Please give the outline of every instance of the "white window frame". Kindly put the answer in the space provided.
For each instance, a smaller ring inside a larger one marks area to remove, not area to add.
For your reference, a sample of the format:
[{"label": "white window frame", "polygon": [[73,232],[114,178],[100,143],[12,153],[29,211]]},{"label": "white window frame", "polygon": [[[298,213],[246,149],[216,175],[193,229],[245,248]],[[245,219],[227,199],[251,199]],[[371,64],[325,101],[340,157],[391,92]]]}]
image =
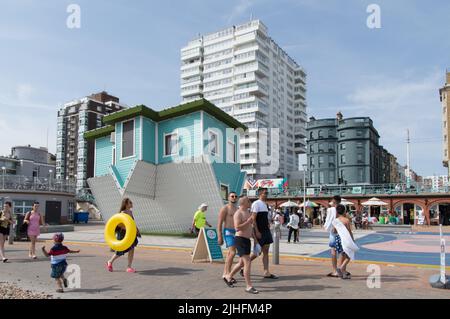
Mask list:
[{"label": "white window frame", "polygon": [[237,156],[236,143],[233,143],[235,142],[231,140],[227,140],[227,149],[230,144],[232,145],[233,153],[233,159],[230,159],[229,156],[230,155],[228,149],[227,150],[227,162],[232,163],[236,163],[237,159]]},{"label": "white window frame", "polygon": [[[214,157],[220,157],[221,152],[219,140],[219,134],[215,131],[211,129],[208,129],[208,151],[209,155],[213,156]],[[214,154],[212,154],[211,149],[210,139],[210,135],[211,133],[215,135],[216,135],[217,148],[217,152]]]},{"label": "white window frame", "polygon": [[[121,141],[120,147],[121,145],[121,150],[120,159],[122,160],[131,158],[135,157],[135,150],[136,137],[135,135],[136,133],[135,118],[127,120],[121,122]],[[132,121],[133,123],[133,144],[132,142],[133,148],[133,154],[129,156],[125,157],[123,157],[123,137],[124,131],[123,129],[124,123]]]},{"label": "white window frame", "polygon": [[[169,133],[164,133],[163,138],[163,158],[173,157],[174,156],[178,156],[179,154],[179,137],[178,130],[175,130]],[[176,142],[175,153],[167,154],[166,153],[166,137],[170,135],[176,135]]]},{"label": "white window frame", "polygon": [[220,183],[220,187],[219,189],[221,193],[222,187],[223,186],[225,186],[227,189],[227,196],[226,196],[227,198],[223,199],[226,201],[228,200],[228,196],[229,196],[230,192],[230,189],[229,184]]}]

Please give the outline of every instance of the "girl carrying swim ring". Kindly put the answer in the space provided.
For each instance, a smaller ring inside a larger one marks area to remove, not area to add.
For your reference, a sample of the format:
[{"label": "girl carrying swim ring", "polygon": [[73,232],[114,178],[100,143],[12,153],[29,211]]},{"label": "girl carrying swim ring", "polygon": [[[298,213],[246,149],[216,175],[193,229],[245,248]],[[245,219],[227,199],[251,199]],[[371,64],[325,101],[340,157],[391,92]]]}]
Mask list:
[{"label": "girl carrying swim ring", "polygon": [[[142,237],[141,236],[138,228],[137,230],[137,234],[135,239],[133,243],[129,248],[124,251],[115,251],[115,254],[111,258],[111,259],[107,261],[106,266],[107,270],[111,272],[113,271],[113,265],[114,261],[118,259],[119,257],[124,255],[128,252],[128,264],[126,272],[131,273],[135,273],[136,271],[132,266],[134,255],[134,249],[138,243],[138,238]],[[124,198],[121,204],[120,213],[127,214],[134,220],[134,215],[133,217],[132,210],[133,206],[132,201],[128,198]],[[124,238],[126,230],[119,225],[118,238],[116,238],[120,240]]]}]

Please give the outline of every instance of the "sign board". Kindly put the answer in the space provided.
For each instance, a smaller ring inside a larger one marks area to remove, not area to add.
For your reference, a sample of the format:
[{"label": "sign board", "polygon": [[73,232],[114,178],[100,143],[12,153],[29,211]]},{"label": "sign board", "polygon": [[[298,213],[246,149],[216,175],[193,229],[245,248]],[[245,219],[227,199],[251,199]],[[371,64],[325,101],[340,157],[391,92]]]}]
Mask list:
[{"label": "sign board", "polygon": [[307,188],[306,191],[306,195],[309,196],[314,196],[315,194],[315,189],[313,188]]},{"label": "sign board", "polygon": [[201,228],[197,240],[192,257],[192,262],[206,262],[223,261],[223,257],[222,250],[218,243],[218,237],[216,229],[212,228]]},{"label": "sign board", "polygon": [[252,179],[247,180],[244,186],[245,189],[266,188],[271,189],[280,189],[280,190],[284,189],[288,187],[288,183],[286,179],[279,178],[281,179],[268,179],[250,180]]},{"label": "sign board", "polygon": [[352,194],[362,194],[362,187],[353,187],[352,190]]}]

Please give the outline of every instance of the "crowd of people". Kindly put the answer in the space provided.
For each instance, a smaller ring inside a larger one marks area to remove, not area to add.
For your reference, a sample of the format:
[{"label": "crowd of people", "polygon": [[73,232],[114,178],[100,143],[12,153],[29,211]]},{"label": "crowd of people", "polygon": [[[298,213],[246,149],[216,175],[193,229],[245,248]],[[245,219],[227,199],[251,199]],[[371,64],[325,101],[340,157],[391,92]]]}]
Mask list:
[{"label": "crowd of people", "polygon": [[[245,291],[252,294],[259,294],[258,290],[254,287],[251,278],[251,267],[254,260],[261,256],[263,268],[263,278],[269,280],[275,280],[279,277],[271,272],[269,266],[269,252],[270,246],[273,242],[272,225],[277,232],[284,224],[288,230],[287,242],[299,243],[299,229],[310,222],[303,213],[291,210],[286,216],[279,210],[273,210],[267,203],[267,189],[261,188],[258,192],[258,200],[252,203],[247,196],[238,197],[235,192],[231,192],[228,197],[228,203],[220,209],[217,227],[218,233],[218,245],[225,245],[228,249],[222,275],[222,279],[228,287],[233,287],[237,283],[236,274],[244,278],[246,286]],[[347,216],[345,208],[340,202],[340,196],[334,196],[331,207],[322,215],[323,221],[323,226],[330,234],[329,244],[332,256],[332,272],[327,275],[349,280],[351,276],[346,267],[358,249],[354,242],[351,227],[351,219]],[[53,235],[53,246],[48,252],[44,245],[41,249],[44,256],[50,257],[51,269],[51,278],[55,279],[58,292],[64,292],[63,287],[67,287],[68,283],[64,276],[67,266],[66,258],[68,254],[79,253],[79,250],[71,250],[63,244],[64,236],[61,232]],[[27,212],[24,219],[23,227],[27,233],[30,243],[28,254],[31,260],[36,260],[36,243],[40,234],[40,227],[45,225],[43,216],[39,213],[39,203],[35,201],[31,211]],[[0,255],[3,263],[9,262],[5,252],[4,245],[9,235],[9,230],[13,222],[11,210],[11,202],[6,201],[0,215]],[[115,251],[105,266],[108,272],[113,272],[113,264],[119,258],[127,253],[128,261],[126,272],[135,274],[136,270],[132,266],[135,248],[141,235],[136,225],[136,238],[129,248],[123,251]],[[198,234],[204,226],[213,227],[206,219],[207,204],[203,202],[195,213],[192,223],[192,230]],[[121,203],[120,214],[127,214],[134,220],[133,211],[133,204],[130,198],[124,198]],[[122,224],[116,228],[116,236],[118,240],[124,239],[126,231]],[[233,265],[236,254],[239,258],[238,262]]]}]

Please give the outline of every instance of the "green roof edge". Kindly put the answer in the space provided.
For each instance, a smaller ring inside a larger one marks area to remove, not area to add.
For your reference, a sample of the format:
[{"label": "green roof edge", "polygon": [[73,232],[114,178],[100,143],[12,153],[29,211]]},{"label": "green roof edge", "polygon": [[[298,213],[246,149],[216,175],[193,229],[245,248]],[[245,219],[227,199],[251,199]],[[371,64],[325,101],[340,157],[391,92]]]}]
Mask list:
[{"label": "green roof edge", "polygon": [[91,130],[84,133],[84,138],[88,140],[93,139],[94,139],[110,135],[111,133],[115,131],[115,127],[111,125],[108,125],[97,129]]}]

